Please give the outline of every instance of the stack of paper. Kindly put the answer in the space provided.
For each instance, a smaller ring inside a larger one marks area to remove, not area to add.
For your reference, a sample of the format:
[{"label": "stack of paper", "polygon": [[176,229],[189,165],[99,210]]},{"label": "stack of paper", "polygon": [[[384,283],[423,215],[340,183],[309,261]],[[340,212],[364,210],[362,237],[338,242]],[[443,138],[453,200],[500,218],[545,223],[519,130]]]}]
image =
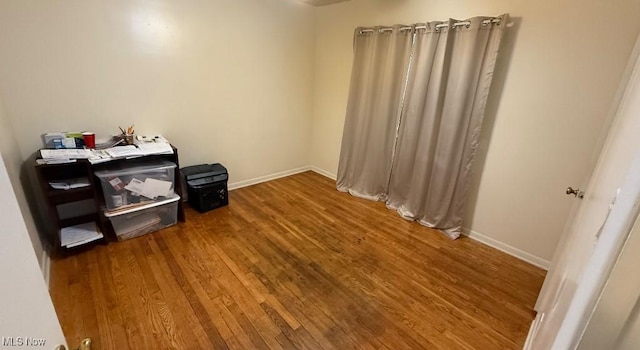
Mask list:
[{"label": "stack of paper", "polygon": [[39,165],[50,164],[59,164],[70,163],[74,163],[78,160],[74,159],[36,159],[36,163]]},{"label": "stack of paper", "polygon": [[99,239],[103,237],[103,234],[99,232],[95,222],[91,222],[83,224],[62,228],[60,234],[61,245],[64,247],[70,248],[91,242]]},{"label": "stack of paper", "polygon": [[92,157],[88,159],[91,164],[96,164],[106,162],[113,160],[113,158],[104,150],[92,150]]},{"label": "stack of paper", "polygon": [[59,181],[49,182],[49,184],[52,188],[62,190],[67,190],[75,188],[87,187],[91,185],[87,177],[79,177],[81,178],[76,178],[63,180]]},{"label": "stack of paper", "polygon": [[160,196],[165,197],[169,196],[172,192],[172,182],[168,181],[160,180],[152,178],[147,178],[143,181],[133,178],[124,188],[134,193],[134,194],[141,195],[150,199],[155,199]]},{"label": "stack of paper", "polygon": [[161,154],[173,154],[173,149],[169,143],[147,142],[149,143],[141,143],[137,145],[139,149],[144,155]]},{"label": "stack of paper", "polygon": [[145,154],[139,150],[136,146],[132,145],[127,145],[125,146],[118,146],[106,149],[105,150],[111,157],[116,158],[132,157],[137,156],[141,156]]},{"label": "stack of paper", "polygon": [[156,136],[152,138],[138,137],[139,141],[136,145],[116,146],[124,140],[115,138],[101,144],[97,145],[96,149],[43,149],[40,151],[42,159],[35,160],[39,164],[53,164],[74,162],[78,159],[88,159],[90,163],[94,164],[106,162],[116,159],[125,158],[131,158],[156,154],[160,155],[173,154],[173,150],[169,142],[163,136]]},{"label": "stack of paper", "polygon": [[153,213],[147,213],[130,218],[125,221],[121,222],[116,230],[116,233],[118,240],[123,240],[128,239],[153,231],[161,225],[161,218],[157,214],[152,212]]},{"label": "stack of paper", "polygon": [[77,159],[88,159],[92,157],[92,154],[91,150],[83,149],[42,149],[40,151],[42,159],[36,159],[37,164],[54,164],[69,163],[76,162]]}]

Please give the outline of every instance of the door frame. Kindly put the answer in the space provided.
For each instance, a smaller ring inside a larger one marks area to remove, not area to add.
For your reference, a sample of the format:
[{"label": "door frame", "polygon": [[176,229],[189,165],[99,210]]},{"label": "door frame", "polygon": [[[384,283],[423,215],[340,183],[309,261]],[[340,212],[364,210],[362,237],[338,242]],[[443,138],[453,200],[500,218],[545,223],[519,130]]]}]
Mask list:
[{"label": "door frame", "polygon": [[611,273],[624,245],[627,240],[640,211],[640,152],[638,152],[626,176],[615,204],[611,210],[609,218],[602,227],[601,234],[593,253],[583,272],[582,276],[570,305],[566,316],[559,330],[553,345],[552,349],[570,349],[575,348],[584,331],[595,308],[598,299]]},{"label": "door frame", "polygon": [[32,348],[36,346],[43,346],[47,348],[53,348],[59,345],[67,346],[56,312],[30,240],[26,225],[11,183],[10,177],[2,156],[0,154],[0,193],[4,193],[4,198],[0,202],[0,226],[2,230],[0,237],[0,278],[7,284],[0,294],[0,328],[2,332],[0,336],[0,348],[11,347],[19,347]]},{"label": "door frame", "polygon": [[[569,307],[554,339],[552,349],[569,349],[574,348],[582,335],[605,283],[638,215],[640,198],[640,151],[634,150],[630,154],[631,165],[626,172],[615,203],[612,203],[608,217],[601,228],[600,233],[589,259],[585,261],[575,293],[569,303]],[[622,77],[619,89],[613,101],[609,116],[603,125],[606,131],[598,144],[599,148],[594,154],[594,166],[589,182],[590,186],[600,161],[596,163],[595,159],[600,159],[606,150],[613,129],[620,121],[618,115],[626,97],[630,85],[636,81],[640,81],[640,35],[632,51],[627,67]],[[530,349],[546,314],[539,312],[532,324],[524,348]],[[568,217],[563,235],[568,236],[578,216]],[[556,290],[546,291],[543,287],[543,292],[556,294]],[[568,253],[558,250],[555,255]],[[554,265],[550,267],[549,273],[553,272]],[[554,256],[554,262],[557,262],[559,256]],[[634,100],[640,98],[633,96]],[[562,289],[561,285],[555,287]]]}]

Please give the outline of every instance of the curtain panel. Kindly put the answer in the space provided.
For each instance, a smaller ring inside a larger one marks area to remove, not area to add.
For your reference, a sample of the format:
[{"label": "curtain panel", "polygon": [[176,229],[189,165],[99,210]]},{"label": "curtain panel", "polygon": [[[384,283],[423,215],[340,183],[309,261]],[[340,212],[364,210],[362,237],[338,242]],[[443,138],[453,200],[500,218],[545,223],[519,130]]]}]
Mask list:
[{"label": "curtain panel", "polygon": [[354,56],[347,109],[347,116],[344,127],[337,181],[337,188],[341,191],[347,191],[353,195],[373,200],[385,200],[392,161],[392,154],[395,146],[397,125],[400,115],[403,89],[411,51],[413,33],[408,30],[402,30],[400,25],[389,28],[377,27],[366,31],[362,28],[356,28],[354,36]]},{"label": "curtain panel", "polygon": [[[446,22],[432,22],[407,26],[398,25],[384,32],[382,27],[371,28],[367,33],[361,28],[356,29],[354,41],[354,63],[338,173],[337,188],[363,198],[385,201],[388,207],[396,210],[404,218],[417,221],[422,225],[441,230],[451,238],[457,238],[461,231],[463,210],[471,168],[478,142],[482,121],[502,34],[509,17],[505,14],[499,17],[476,17],[462,21],[451,19]],[[395,38],[408,44],[382,46],[380,38]],[[379,52],[375,47],[385,48]]]}]

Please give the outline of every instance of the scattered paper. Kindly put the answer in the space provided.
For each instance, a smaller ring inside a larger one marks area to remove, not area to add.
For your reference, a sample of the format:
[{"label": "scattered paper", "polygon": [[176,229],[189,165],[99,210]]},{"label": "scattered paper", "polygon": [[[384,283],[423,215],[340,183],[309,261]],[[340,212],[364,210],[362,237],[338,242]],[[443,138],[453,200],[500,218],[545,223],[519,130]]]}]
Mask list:
[{"label": "scattered paper", "polygon": [[113,160],[113,158],[104,150],[99,150],[95,149],[90,151],[92,152],[92,158],[89,158],[89,162],[92,164],[96,164],[106,162]]},{"label": "scattered paper", "polygon": [[141,195],[151,199],[154,199],[160,196],[166,197],[168,196],[172,186],[172,182],[168,181],[159,180],[152,178],[148,178],[144,181],[142,192],[140,192]]},{"label": "scattered paper", "polygon": [[62,181],[57,181],[49,182],[49,184],[52,188],[62,190],[69,190],[69,189],[86,187],[90,186],[89,178],[84,177],[69,179]]},{"label": "scattered paper", "polygon": [[173,149],[169,143],[148,142],[146,143],[141,143],[137,145],[139,149],[144,155],[159,154],[173,154]]},{"label": "scattered paper", "polygon": [[163,136],[157,136],[147,139],[151,141],[140,142],[136,145],[116,146],[124,140],[115,138],[103,143],[96,145],[96,149],[44,149],[40,150],[41,158],[36,160],[37,164],[41,165],[46,164],[59,164],[76,162],[76,159],[86,159],[92,164],[98,164],[121,158],[132,158],[149,155],[160,154],[160,155],[173,154],[173,149],[168,141]]},{"label": "scattered paper", "polygon": [[36,160],[37,164],[52,164],[69,163],[74,162],[78,159],[87,159],[92,164],[104,163],[114,159],[129,158],[158,154],[163,155],[174,153],[171,145],[163,136],[155,136],[135,145],[117,146],[124,141],[118,138],[114,138],[100,144],[96,145],[96,149],[44,149],[40,150],[41,158]]},{"label": "scattered paper", "polygon": [[50,164],[57,164],[74,163],[78,161],[75,159],[36,159],[36,163],[39,165]]},{"label": "scattered paper", "polygon": [[91,222],[73,226],[71,226],[62,228],[60,234],[61,238],[61,245],[69,248],[81,245],[102,238],[103,234],[99,232],[95,222]]},{"label": "scattered paper", "polygon": [[130,191],[134,194],[139,195],[146,197],[150,199],[155,199],[160,196],[165,197],[169,196],[173,183],[169,181],[160,180],[152,178],[147,178],[144,182],[138,179],[133,178],[124,188]]},{"label": "scattered paper", "polygon": [[87,149],[43,149],[40,151],[42,159],[66,159],[64,160],[73,159],[88,159],[92,157],[92,152]]},{"label": "scattered paper", "polygon": [[144,190],[144,182],[138,179],[134,178],[124,187],[124,188],[128,190],[137,194],[141,194]]},{"label": "scattered paper", "polygon": [[127,157],[136,156],[141,156],[145,154],[139,150],[136,146],[132,145],[128,145],[126,146],[118,146],[106,149],[105,151],[112,157],[115,158]]},{"label": "scattered paper", "polygon": [[136,138],[136,144],[153,142],[151,143],[170,143],[167,139],[160,135],[152,136],[137,135]]}]

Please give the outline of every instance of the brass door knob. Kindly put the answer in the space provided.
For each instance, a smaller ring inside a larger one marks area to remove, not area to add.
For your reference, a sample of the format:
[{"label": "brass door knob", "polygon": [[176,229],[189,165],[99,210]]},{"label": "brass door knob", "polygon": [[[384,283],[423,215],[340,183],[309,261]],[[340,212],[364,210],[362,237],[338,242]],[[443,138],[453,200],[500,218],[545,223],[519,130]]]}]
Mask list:
[{"label": "brass door knob", "polygon": [[[78,350],[91,350],[91,348],[92,342],[90,338],[86,338],[84,339],[83,339],[80,345],[75,349]],[[57,350],[67,350],[67,348],[63,345],[59,345],[54,349]]]},{"label": "brass door knob", "polygon": [[91,350],[92,342],[93,341],[89,338],[86,338],[82,340],[80,345],[78,348],[78,350]]},{"label": "brass door knob", "polygon": [[583,199],[585,193],[578,188],[576,189],[571,188],[573,187],[568,187],[565,193],[568,195],[573,195],[578,198],[581,199]]},{"label": "brass door knob", "polygon": [[564,192],[568,195],[572,195],[572,194],[577,197],[578,193],[579,193],[579,189],[573,189],[570,185],[566,190],[566,192]]}]

